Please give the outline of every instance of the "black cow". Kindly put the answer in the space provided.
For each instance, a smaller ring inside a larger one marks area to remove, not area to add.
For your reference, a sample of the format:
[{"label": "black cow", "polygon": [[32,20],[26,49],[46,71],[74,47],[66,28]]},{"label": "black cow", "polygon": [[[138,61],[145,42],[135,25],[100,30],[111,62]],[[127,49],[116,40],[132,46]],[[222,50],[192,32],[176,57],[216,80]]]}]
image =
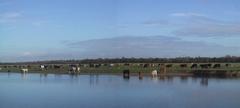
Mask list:
[{"label": "black cow", "polygon": [[130,64],[129,63],[125,63],[124,66],[130,66]]},{"label": "black cow", "polygon": [[225,64],[226,67],[231,67],[231,64]]},{"label": "black cow", "polygon": [[145,68],[149,67],[149,64],[144,64],[143,67]]},{"label": "black cow", "polygon": [[197,64],[193,64],[192,63],[191,68],[197,68],[199,66]]},{"label": "black cow", "polygon": [[31,69],[31,66],[30,65],[26,65],[28,66],[26,67]]},{"label": "black cow", "polygon": [[221,66],[221,64],[216,64],[212,67],[215,68],[220,68]]},{"label": "black cow", "polygon": [[95,64],[94,67],[96,68],[98,68],[102,65],[100,64]]},{"label": "black cow", "polygon": [[200,64],[201,69],[202,68],[206,68],[204,69],[209,68],[210,68],[210,65],[208,64]]},{"label": "black cow", "polygon": [[167,64],[166,67],[168,68],[170,68],[174,65],[170,64]]},{"label": "black cow", "polygon": [[182,68],[186,68],[187,66],[187,64],[180,64],[181,69]]},{"label": "black cow", "polygon": [[60,69],[62,67],[59,65],[54,65],[54,67],[53,65],[54,69]]},{"label": "black cow", "polygon": [[210,64],[207,64],[210,69],[212,66],[212,64],[208,63]]}]

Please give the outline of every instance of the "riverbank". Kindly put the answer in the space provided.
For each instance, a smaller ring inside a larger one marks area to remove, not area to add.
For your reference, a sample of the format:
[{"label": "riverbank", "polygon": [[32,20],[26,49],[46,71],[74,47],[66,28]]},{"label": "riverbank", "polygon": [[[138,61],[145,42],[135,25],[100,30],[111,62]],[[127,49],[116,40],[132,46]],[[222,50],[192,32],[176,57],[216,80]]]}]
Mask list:
[{"label": "riverbank", "polygon": [[[135,76],[140,74],[146,76],[152,76],[151,72],[154,70],[158,70],[158,75],[163,76],[191,76],[195,75],[200,76],[212,76],[216,75],[223,76],[234,76],[239,77],[240,75],[240,64],[238,63],[221,63],[215,64],[217,63],[211,63],[212,67],[206,68],[202,68],[201,65],[207,65],[201,63],[196,65],[198,66],[193,68],[194,64],[190,63],[167,63],[163,64],[157,63],[146,64],[142,63],[130,63],[132,64],[121,63],[109,64],[73,64],[80,67],[80,72],[73,73],[76,74],[114,74],[121,75],[123,74],[123,70],[128,70],[130,71],[130,75],[134,75]],[[52,64],[44,65],[47,67],[43,69],[40,68],[40,64],[24,65],[25,64],[18,65],[14,64],[16,65],[0,65],[0,72],[21,73],[21,69],[26,68],[24,69],[28,69],[28,73],[36,73],[51,74],[49,73],[56,74],[69,74],[69,69],[71,69],[70,64]],[[219,65],[219,67],[213,67],[215,65]]]}]

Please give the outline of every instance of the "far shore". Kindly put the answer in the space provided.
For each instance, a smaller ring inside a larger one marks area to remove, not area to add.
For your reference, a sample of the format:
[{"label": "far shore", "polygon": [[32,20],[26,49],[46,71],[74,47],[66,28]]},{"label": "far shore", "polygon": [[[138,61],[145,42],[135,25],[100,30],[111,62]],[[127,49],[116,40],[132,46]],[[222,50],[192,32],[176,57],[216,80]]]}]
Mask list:
[{"label": "far shore", "polygon": [[[134,76],[152,76],[152,71],[156,70],[159,77],[160,76],[221,76],[240,77],[240,63],[207,63],[209,64],[203,63],[196,64],[188,63],[135,63],[109,63],[107,64],[51,64],[43,65],[46,67],[41,69],[41,64],[28,64],[26,65],[22,64],[16,65],[18,64],[10,65],[0,65],[0,72],[17,73],[22,73],[22,69],[27,69],[27,73],[53,74],[69,74],[76,75],[81,74],[79,75],[86,74],[98,74],[119,75],[123,75],[123,73],[124,69],[129,71],[129,75]],[[77,66],[80,70],[78,71],[74,71],[73,73],[71,65],[72,66]],[[203,66],[208,66],[207,68],[205,67],[200,67]],[[211,64],[211,66],[207,65]],[[194,68],[192,67],[195,66]],[[213,67],[216,66],[218,67]]]},{"label": "far shore", "polygon": [[[113,72],[115,73],[111,72],[81,72],[74,74],[69,74],[71,75],[92,75],[90,74],[99,75],[123,75],[123,73],[121,72]],[[170,72],[166,74],[157,74],[160,76],[194,76],[194,74],[193,73],[185,72]],[[27,75],[27,73],[34,74],[34,73],[39,74],[68,74],[70,73],[68,72],[48,72],[34,71],[36,72],[32,71],[30,71],[26,73]],[[141,75],[144,76],[152,76],[151,73],[152,72],[142,72]],[[24,72],[16,71],[8,72],[6,71],[0,71],[0,73],[22,73]],[[129,76],[139,76],[139,73],[133,72],[129,74],[131,75]]]}]

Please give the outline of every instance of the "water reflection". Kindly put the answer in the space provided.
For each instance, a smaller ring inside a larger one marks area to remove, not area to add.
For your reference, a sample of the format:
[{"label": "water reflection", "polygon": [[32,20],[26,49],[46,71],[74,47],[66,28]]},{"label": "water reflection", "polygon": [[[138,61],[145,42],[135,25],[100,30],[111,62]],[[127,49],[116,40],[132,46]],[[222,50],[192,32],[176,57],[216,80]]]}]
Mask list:
[{"label": "water reflection", "polygon": [[[81,79],[81,77],[88,77],[89,83],[90,86],[94,86],[99,84],[100,81],[101,83],[102,77],[104,75],[94,74],[85,75],[69,74],[70,75],[64,74],[49,74],[45,73],[37,74],[21,73],[20,75],[22,80],[31,80],[32,76],[37,77],[36,75],[39,75],[40,82],[45,82],[52,78],[52,77],[56,80],[60,80],[65,79],[73,83],[79,83]],[[135,80],[137,79],[140,81],[144,81],[150,79],[154,82],[162,82],[173,83],[177,81],[179,78],[179,82],[183,84],[186,84],[190,82],[196,84],[198,84],[203,87],[208,87],[209,85],[209,79],[213,79],[210,77],[200,77],[192,76],[194,77],[184,76],[175,77],[173,76],[159,76],[155,77],[145,76],[139,74],[138,76],[132,76],[126,77],[122,77],[123,81],[127,82],[131,81],[130,78],[132,77],[134,81]],[[107,82],[114,82],[115,78],[111,77],[114,76],[118,77],[118,75],[105,75],[110,77],[107,77]],[[10,76],[16,76],[16,73],[6,73],[7,77],[10,78],[12,77]],[[219,78],[215,78],[217,82],[218,80],[219,82]],[[189,80],[190,79],[192,80]]]},{"label": "water reflection", "polygon": [[10,78],[11,74],[10,72],[6,73],[8,74],[8,78]]},{"label": "water reflection", "polygon": [[203,87],[207,87],[208,85],[208,77],[204,77],[202,78],[201,79],[200,83]]},{"label": "water reflection", "polygon": [[99,75],[97,74],[90,74],[89,77],[89,82],[90,86],[98,85],[99,83]]},{"label": "water reflection", "polygon": [[[138,77],[140,76],[130,76],[129,78],[125,78],[120,75],[101,75],[97,74],[81,75],[51,74],[32,74],[0,73],[0,108],[29,108],[27,107],[35,108],[66,108],[65,106],[72,108],[88,107],[89,108],[122,108],[126,107],[141,108],[149,107],[148,108],[188,108],[238,108],[240,104],[238,100],[240,100],[240,79],[233,79],[206,77],[191,77],[183,76],[179,77],[169,76],[160,76],[156,77],[146,76]],[[232,92],[225,92],[230,91]]]},{"label": "water reflection", "polygon": [[21,76],[22,80],[27,80],[27,73],[21,73]]},{"label": "water reflection", "polygon": [[138,73],[139,79],[140,80],[144,79],[143,78],[143,73],[141,72]]},{"label": "water reflection", "polygon": [[186,76],[181,76],[180,79],[181,79],[181,83],[187,83],[188,81],[188,77]]}]

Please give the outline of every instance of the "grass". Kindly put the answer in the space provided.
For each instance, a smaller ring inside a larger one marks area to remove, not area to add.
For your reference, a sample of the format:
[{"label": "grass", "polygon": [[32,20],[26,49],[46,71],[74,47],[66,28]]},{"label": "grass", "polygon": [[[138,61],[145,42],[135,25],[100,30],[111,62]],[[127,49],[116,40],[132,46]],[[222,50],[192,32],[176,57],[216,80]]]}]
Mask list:
[{"label": "grass", "polygon": [[[101,66],[97,68],[83,67],[81,67],[81,72],[84,73],[88,73],[92,72],[97,73],[121,73],[123,70],[128,69],[129,69],[131,73],[139,73],[137,72],[149,73],[154,70],[160,70],[161,67],[159,67],[157,62],[154,67],[150,67],[144,68],[141,66],[136,65],[139,63],[134,63],[129,66],[125,66],[121,64],[118,66],[116,66],[116,65],[112,67],[108,66]],[[184,63],[171,63],[173,67],[167,68],[167,72],[170,73],[174,73],[172,72],[178,73],[191,72],[189,71],[196,70],[213,70],[211,71],[218,70],[223,70],[236,72],[240,72],[240,63],[230,63],[231,65],[231,67],[226,67],[225,64],[227,63],[220,63],[222,67],[218,68],[214,69],[214,68],[207,69],[203,69],[199,67],[194,69],[190,69],[191,65],[192,64],[188,63],[186,68],[183,68],[178,65],[182,64]],[[64,67],[60,69],[52,69],[52,68],[45,70],[42,71],[39,67],[39,65],[30,65],[29,72],[36,73],[68,73],[68,69],[70,68],[66,64],[62,66]],[[16,67],[12,65],[8,65],[8,67],[4,69],[4,65],[0,65],[0,68],[3,70],[0,70],[0,72],[8,72],[6,71],[15,72],[20,72],[20,70],[21,68]],[[213,63],[211,64],[216,64],[214,63]],[[169,64],[168,62],[167,64]]]}]

